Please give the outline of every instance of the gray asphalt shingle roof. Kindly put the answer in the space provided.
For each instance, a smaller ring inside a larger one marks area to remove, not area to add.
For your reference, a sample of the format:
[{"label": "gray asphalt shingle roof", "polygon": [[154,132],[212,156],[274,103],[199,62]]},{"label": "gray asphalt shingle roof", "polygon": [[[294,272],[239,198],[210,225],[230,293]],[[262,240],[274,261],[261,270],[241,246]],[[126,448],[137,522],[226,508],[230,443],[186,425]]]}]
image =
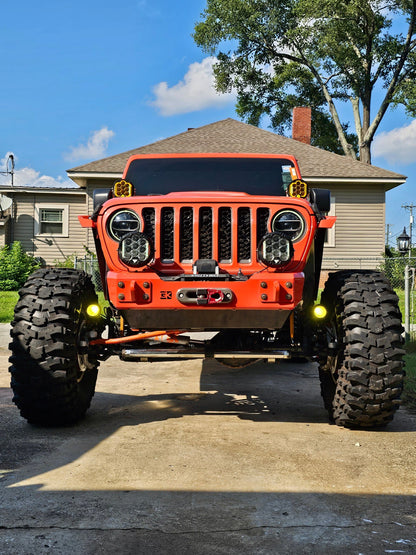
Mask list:
[{"label": "gray asphalt shingle roof", "polygon": [[95,161],[67,170],[69,175],[83,172],[100,173],[110,173],[121,174],[129,157],[136,154],[202,152],[259,153],[292,154],[297,158],[302,174],[304,178],[327,178],[382,179],[388,180],[406,179],[403,175],[371,165],[364,164],[346,157],[332,153],[233,119],[229,118],[220,121],[187,131],[165,139],[122,153]]}]

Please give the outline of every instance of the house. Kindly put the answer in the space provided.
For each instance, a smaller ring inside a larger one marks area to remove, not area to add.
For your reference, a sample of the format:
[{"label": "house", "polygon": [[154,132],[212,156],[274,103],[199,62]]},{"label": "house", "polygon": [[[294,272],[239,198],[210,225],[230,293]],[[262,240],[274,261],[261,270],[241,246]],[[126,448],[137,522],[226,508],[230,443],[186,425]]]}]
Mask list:
[{"label": "house", "polygon": [[25,251],[40,259],[47,265],[53,265],[56,260],[63,261],[74,253],[85,254],[83,246],[88,244],[88,236],[85,230],[79,225],[78,214],[86,214],[87,206],[87,199],[85,190],[78,188],[53,188],[0,186],[0,194],[12,198],[13,204],[0,221],[0,248],[6,244],[10,244],[14,241],[20,241]]},{"label": "house", "polygon": [[[181,133],[145,146],[70,169],[66,173],[78,185],[78,189],[13,189],[16,210],[12,238],[21,241],[27,251],[42,258],[48,265],[73,253],[84,254],[83,246],[94,249],[92,235],[78,225],[77,215],[92,213],[92,196],[95,188],[111,188],[115,180],[121,177],[128,158],[133,154],[200,152],[263,153],[292,154],[297,158],[303,178],[311,187],[331,189],[333,214],[337,216],[337,224],[328,234],[324,256],[324,269],[360,267],[362,259],[367,268],[375,267],[384,251],[385,239],[385,195],[387,191],[405,182],[405,176],[341,156],[310,145],[310,108],[299,108],[294,110],[293,138],[287,138],[229,118]],[[8,193],[3,186],[0,193],[11,194],[10,187]]]}]

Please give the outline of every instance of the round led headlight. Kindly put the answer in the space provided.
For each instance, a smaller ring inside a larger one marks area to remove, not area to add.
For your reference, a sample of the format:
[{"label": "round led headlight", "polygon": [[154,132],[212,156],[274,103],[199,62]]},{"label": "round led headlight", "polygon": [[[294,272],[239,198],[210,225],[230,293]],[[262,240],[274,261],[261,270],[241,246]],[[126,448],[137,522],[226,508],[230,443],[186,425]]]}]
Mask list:
[{"label": "round led headlight", "polygon": [[264,236],[261,240],[258,249],[258,257],[261,262],[267,266],[274,267],[279,267],[289,262],[293,254],[293,247],[290,239],[281,233],[277,232],[273,232]]},{"label": "round led headlight", "polygon": [[134,232],[128,234],[121,240],[118,251],[121,261],[130,266],[137,267],[142,267],[149,263],[153,256],[153,248],[151,243],[147,237],[141,232]]},{"label": "round led headlight", "polygon": [[306,225],[302,216],[295,210],[286,209],[279,212],[273,217],[271,225],[272,231],[282,233],[293,242],[297,241],[303,237]]},{"label": "round led headlight", "polygon": [[108,224],[108,230],[111,237],[117,241],[120,241],[126,234],[137,231],[140,231],[141,227],[141,223],[138,215],[133,211],[133,210],[123,209],[115,212],[110,218]]}]

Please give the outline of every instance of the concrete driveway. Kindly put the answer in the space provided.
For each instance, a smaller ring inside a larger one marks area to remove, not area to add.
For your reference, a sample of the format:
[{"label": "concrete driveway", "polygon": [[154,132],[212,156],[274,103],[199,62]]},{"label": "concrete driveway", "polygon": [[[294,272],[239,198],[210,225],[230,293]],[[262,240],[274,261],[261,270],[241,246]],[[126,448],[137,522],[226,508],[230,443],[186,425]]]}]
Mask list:
[{"label": "concrete driveway", "polygon": [[102,364],[95,397],[87,418],[74,428],[44,429],[29,426],[19,415],[11,399],[4,341],[0,353],[1,431],[0,553],[4,555],[75,554],[243,554],[344,553],[365,554],[416,553],[416,417],[401,409],[392,424],[380,432],[352,431],[329,425],[320,397],[316,365],[256,363],[242,370],[230,370],[214,362],[122,363],[114,358]]}]

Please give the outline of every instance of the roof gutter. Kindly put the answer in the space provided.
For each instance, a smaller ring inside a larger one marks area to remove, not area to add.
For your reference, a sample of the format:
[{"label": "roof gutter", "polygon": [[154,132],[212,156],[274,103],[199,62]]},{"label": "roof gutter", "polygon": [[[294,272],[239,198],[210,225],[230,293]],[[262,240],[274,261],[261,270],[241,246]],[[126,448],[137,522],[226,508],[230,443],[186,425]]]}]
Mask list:
[{"label": "roof gutter", "polygon": [[310,177],[303,175],[303,178],[310,183],[358,183],[388,184],[397,185],[402,184],[406,182],[407,177],[399,178],[387,178],[365,177],[360,178],[336,177]]},{"label": "roof gutter", "polygon": [[28,193],[43,194],[76,195],[85,194],[85,192],[79,189],[73,188],[64,189],[62,188],[54,188],[28,187],[20,187],[0,186],[0,193]]},{"label": "roof gutter", "polygon": [[328,177],[324,178],[303,176],[306,182],[310,184],[328,184],[326,185],[342,184],[355,185],[353,184],[361,185],[366,184],[371,185],[375,185],[379,184],[385,186],[385,191],[388,191],[396,187],[405,183],[408,177],[398,178],[352,178],[342,177],[332,178]]},{"label": "roof gutter", "polygon": [[87,185],[87,178],[102,179],[112,179],[114,180],[122,177],[123,172],[118,173],[114,172],[105,172],[101,173],[97,172],[75,172],[67,171],[68,177],[72,180],[81,188],[85,189]]},{"label": "roof gutter", "polygon": [[72,179],[79,178],[91,178],[89,177],[98,178],[116,178],[122,175],[123,171],[123,170],[120,172],[102,172],[104,173],[96,172],[73,172],[67,171],[67,175]]}]

